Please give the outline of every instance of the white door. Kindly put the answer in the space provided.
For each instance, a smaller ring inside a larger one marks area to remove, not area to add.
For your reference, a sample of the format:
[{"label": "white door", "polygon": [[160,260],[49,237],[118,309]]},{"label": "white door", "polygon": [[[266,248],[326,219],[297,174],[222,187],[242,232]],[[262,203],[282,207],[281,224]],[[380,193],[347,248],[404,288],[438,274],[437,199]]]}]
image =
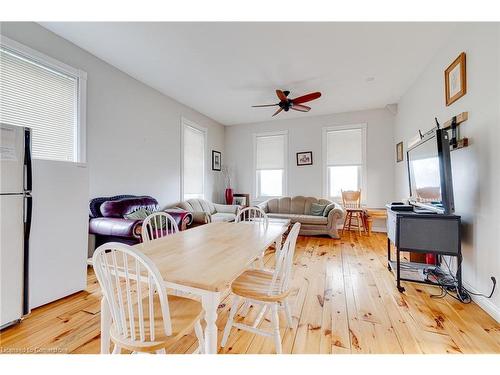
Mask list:
[{"label": "white door", "polygon": [[21,194],[17,195],[0,195],[0,327],[6,324],[21,318],[22,314],[23,300],[23,283],[24,237],[23,214],[23,207],[24,197]]}]

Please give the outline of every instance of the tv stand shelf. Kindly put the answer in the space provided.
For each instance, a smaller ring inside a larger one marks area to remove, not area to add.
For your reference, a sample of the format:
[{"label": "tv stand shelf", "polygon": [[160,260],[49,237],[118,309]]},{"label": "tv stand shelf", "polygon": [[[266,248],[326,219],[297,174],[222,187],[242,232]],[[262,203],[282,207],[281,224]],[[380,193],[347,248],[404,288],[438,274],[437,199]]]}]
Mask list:
[{"label": "tv stand shelf", "polygon": [[[387,205],[387,232],[388,238],[387,243],[388,265],[389,270],[394,271],[396,275],[397,287],[400,292],[404,292],[405,288],[401,286],[401,281],[405,281],[422,282],[428,284],[434,284],[426,280],[421,280],[403,274],[402,268],[408,269],[416,267],[418,272],[418,268],[427,267],[432,267],[432,265],[423,264],[417,265],[409,262],[401,263],[401,251],[420,253],[433,254],[440,256],[444,255],[457,257],[457,278],[459,290],[462,290],[461,267],[462,257],[461,250],[460,227],[461,219],[458,215],[419,213],[411,211],[396,211],[392,210]],[[391,242],[396,247],[396,261],[391,260]]]}]

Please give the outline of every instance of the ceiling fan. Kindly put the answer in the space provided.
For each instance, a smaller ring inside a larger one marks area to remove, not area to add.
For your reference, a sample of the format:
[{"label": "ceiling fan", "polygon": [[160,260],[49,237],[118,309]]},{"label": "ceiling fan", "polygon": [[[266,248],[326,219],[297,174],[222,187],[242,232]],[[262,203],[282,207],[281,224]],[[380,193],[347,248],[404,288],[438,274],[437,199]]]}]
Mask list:
[{"label": "ceiling fan", "polygon": [[307,106],[300,104],[314,100],[320,97],[322,93],[318,92],[310,93],[293,99],[289,99],[288,96],[290,92],[288,91],[276,90],[276,93],[280,101],[280,102],[275,104],[261,105],[255,105],[251,107],[268,107],[277,106],[281,107],[272,115],[274,116],[283,111],[287,111],[290,109],[303,112],[308,112],[311,108]]}]

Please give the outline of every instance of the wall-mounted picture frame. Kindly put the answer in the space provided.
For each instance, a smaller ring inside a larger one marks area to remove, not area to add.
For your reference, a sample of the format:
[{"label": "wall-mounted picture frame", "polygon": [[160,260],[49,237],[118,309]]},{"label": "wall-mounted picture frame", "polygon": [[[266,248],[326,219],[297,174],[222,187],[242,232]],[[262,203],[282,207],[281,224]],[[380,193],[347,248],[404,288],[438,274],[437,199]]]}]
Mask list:
[{"label": "wall-mounted picture frame", "polygon": [[222,159],[221,152],[213,150],[212,151],[212,170],[217,171],[221,171]]},{"label": "wall-mounted picture frame", "polygon": [[460,98],[465,95],[467,91],[466,68],[466,55],[463,51],[448,67],[445,71],[445,94],[446,106],[450,105]]},{"label": "wall-mounted picture frame", "polygon": [[307,151],[309,152],[298,152],[296,155],[297,162],[297,166],[302,166],[311,165],[313,164],[313,160],[312,151]]},{"label": "wall-mounted picture frame", "polygon": [[399,162],[403,161],[404,158],[403,143],[401,140],[396,146],[396,158],[397,162]]}]

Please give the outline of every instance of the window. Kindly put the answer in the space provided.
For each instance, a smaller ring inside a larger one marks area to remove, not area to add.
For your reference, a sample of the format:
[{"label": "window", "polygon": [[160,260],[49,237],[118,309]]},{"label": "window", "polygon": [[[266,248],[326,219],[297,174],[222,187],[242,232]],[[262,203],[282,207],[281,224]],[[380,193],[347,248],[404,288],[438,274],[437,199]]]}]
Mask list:
[{"label": "window", "polygon": [[341,190],[362,190],[365,183],[365,151],[366,125],[358,125],[354,126],[348,126],[325,128],[323,136],[325,169],[325,184],[326,196],[335,200],[341,200]]},{"label": "window", "polygon": [[182,120],[183,160],[183,177],[182,181],[183,199],[204,198],[205,178],[205,171],[206,129],[201,128],[194,124],[184,119]]},{"label": "window", "polygon": [[0,122],[20,126],[30,127],[32,131],[32,150],[33,158],[75,162],[85,161],[84,103],[85,85],[86,77],[85,73],[61,63],[6,38],[2,37],[0,48]]},{"label": "window", "polygon": [[254,140],[255,145],[256,195],[259,198],[278,197],[286,194],[286,178],[287,132],[276,133],[256,134]]}]

